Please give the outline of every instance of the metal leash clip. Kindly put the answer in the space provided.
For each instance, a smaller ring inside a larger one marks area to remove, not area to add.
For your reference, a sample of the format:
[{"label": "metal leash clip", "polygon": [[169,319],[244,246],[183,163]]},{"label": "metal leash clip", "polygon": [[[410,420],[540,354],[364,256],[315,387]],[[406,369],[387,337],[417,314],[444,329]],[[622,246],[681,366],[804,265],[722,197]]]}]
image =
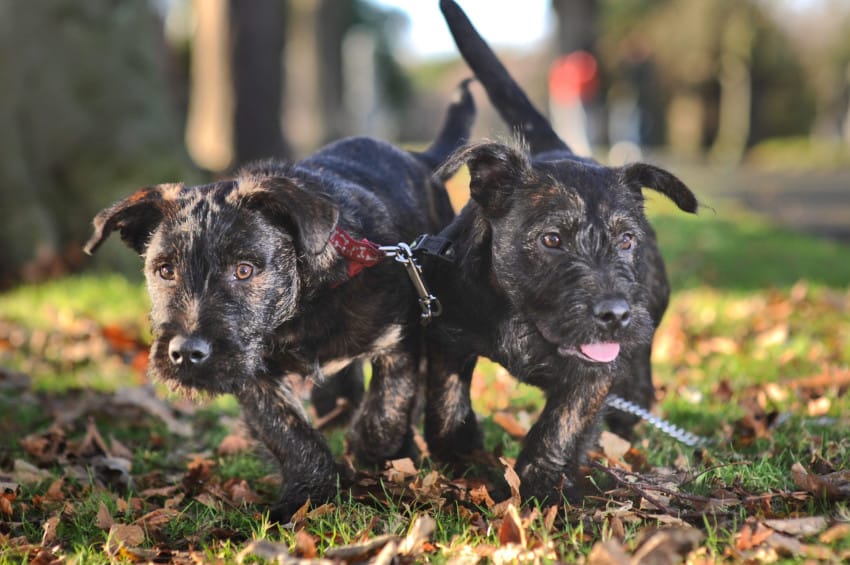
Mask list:
[{"label": "metal leash clip", "polygon": [[420,320],[423,326],[429,324],[433,318],[439,316],[442,312],[442,307],[440,301],[433,295],[429,291],[422,277],[421,267],[416,260],[410,246],[405,243],[400,243],[395,246],[386,246],[379,248],[389,257],[393,257],[397,262],[402,263],[419,297],[418,301],[422,312]]}]

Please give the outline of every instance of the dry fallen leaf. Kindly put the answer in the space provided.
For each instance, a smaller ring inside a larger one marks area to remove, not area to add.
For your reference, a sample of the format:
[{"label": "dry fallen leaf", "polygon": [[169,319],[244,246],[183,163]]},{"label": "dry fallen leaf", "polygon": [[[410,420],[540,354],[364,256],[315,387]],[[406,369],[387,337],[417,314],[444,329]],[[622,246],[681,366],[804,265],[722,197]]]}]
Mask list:
[{"label": "dry fallen leaf", "polygon": [[233,478],[226,481],[222,488],[233,502],[238,505],[249,504],[257,504],[263,502],[264,499],[252,489],[244,479]]},{"label": "dry fallen leaf", "polygon": [[290,523],[295,524],[302,524],[305,522],[308,511],[310,507],[311,502],[309,498],[298,510],[295,511],[290,519]]},{"label": "dry fallen leaf", "polygon": [[311,519],[315,519],[325,515],[331,512],[335,509],[334,505],[330,503],[325,503],[311,510],[307,514],[307,518]]},{"label": "dry fallen leaf", "polygon": [[764,520],[764,524],[770,528],[788,535],[803,536],[813,536],[825,530],[828,524],[827,519],[821,516],[808,517],[789,519],[770,519]]},{"label": "dry fallen leaf", "polygon": [[254,443],[252,439],[238,432],[227,435],[221,442],[216,451],[218,455],[222,456],[238,454],[249,451],[253,449]]},{"label": "dry fallen leaf", "polygon": [[410,475],[414,475],[418,472],[411,458],[403,458],[401,459],[397,459],[390,462],[392,468],[399,472],[404,473]]},{"label": "dry fallen leaf", "polygon": [[597,542],[592,548],[587,560],[587,565],[630,565],[632,561],[620,543],[613,539],[602,542]]},{"label": "dry fallen leaf", "polygon": [[485,484],[481,484],[480,486],[473,488],[468,491],[472,503],[481,506],[486,506],[488,509],[493,507],[495,503],[491,497]]},{"label": "dry fallen leaf", "polygon": [[850,539],[850,523],[840,523],[831,527],[820,535],[818,539],[821,543],[830,544],[842,539]]},{"label": "dry fallen leaf", "polygon": [[134,521],[133,524],[140,526],[148,532],[158,530],[169,523],[178,516],[181,514],[178,510],[171,508],[158,508],[148,513]]},{"label": "dry fallen leaf", "polygon": [[[291,559],[287,545],[283,543],[272,542],[267,540],[255,540],[246,545],[236,556],[236,563],[241,564],[250,557],[258,557],[264,560],[281,563],[300,562],[296,559]],[[309,562],[313,565],[331,565],[335,562],[325,559],[315,559]]]},{"label": "dry fallen leaf", "polygon": [[819,497],[824,497],[830,500],[834,501],[850,499],[850,469],[841,470],[823,475],[810,474],[799,462],[795,462],[791,467],[792,478],[795,484],[799,487]]},{"label": "dry fallen leaf", "polygon": [[775,532],[761,523],[754,524],[751,520],[745,523],[736,536],[736,542],[735,547],[740,551],[746,551],[761,545],[768,538]]},{"label": "dry fallen leaf", "polygon": [[797,539],[793,537],[774,532],[774,533],[765,540],[766,545],[775,550],[779,555],[787,557],[802,555],[805,551],[806,546]]},{"label": "dry fallen leaf", "polygon": [[105,504],[101,501],[99,504],[95,522],[96,526],[101,529],[105,530],[109,530],[112,526],[114,522],[111,514]]},{"label": "dry fallen leaf", "polygon": [[599,444],[607,458],[613,461],[621,461],[631,447],[630,442],[611,432],[604,430],[600,433]]},{"label": "dry fallen leaf", "polygon": [[0,513],[8,518],[12,516],[14,511],[13,509],[11,500],[5,496],[0,496]]},{"label": "dry fallen leaf", "polygon": [[294,539],[295,546],[294,551],[295,555],[304,559],[311,559],[315,558],[317,554],[315,538],[303,529],[299,529],[295,534]]},{"label": "dry fallen leaf", "polygon": [[54,544],[56,540],[57,531],[60,520],[60,515],[54,515],[47,519],[42,526],[43,530],[43,536],[40,544],[44,547],[48,547]]},{"label": "dry fallen leaf", "polygon": [[515,544],[525,549],[527,542],[526,533],[517,509],[513,504],[509,504],[503,518],[501,526],[499,530],[499,541],[502,546],[511,544]]},{"label": "dry fallen leaf", "polygon": [[817,417],[826,415],[829,411],[831,406],[831,399],[825,396],[823,396],[818,398],[810,400],[807,404],[807,414],[811,417]]},{"label": "dry fallen leaf", "polygon": [[52,482],[45,493],[45,497],[49,500],[59,502],[64,500],[63,485],[64,487],[64,478],[60,478]]},{"label": "dry fallen leaf", "polygon": [[109,531],[108,537],[111,541],[125,546],[132,547],[141,545],[145,540],[145,535],[144,531],[140,526],[133,524],[113,524]]},{"label": "dry fallen leaf", "polygon": [[378,553],[369,561],[370,565],[391,565],[398,554],[398,542],[395,540],[391,540],[386,544],[384,545]]},{"label": "dry fallen leaf", "polygon": [[692,527],[669,527],[655,531],[642,540],[633,556],[633,563],[678,563],[693,550],[697,548],[704,538],[704,533]]},{"label": "dry fallen leaf", "polygon": [[436,522],[432,517],[423,514],[416,517],[406,537],[398,544],[398,553],[407,556],[414,556],[421,553],[423,544],[424,545],[436,529]]},{"label": "dry fallen leaf", "polygon": [[55,426],[50,428],[47,432],[29,435],[19,440],[19,444],[29,456],[39,464],[46,465],[57,463],[60,459],[65,457],[67,452],[67,443],[64,431]]},{"label": "dry fallen leaf", "polygon": [[520,486],[520,478],[514,469],[512,464],[504,458],[500,456],[499,460],[505,469],[504,477],[511,491],[511,497],[496,504],[491,509],[494,516],[498,517],[504,515],[510,505],[517,507],[521,507]]},{"label": "dry fallen leaf", "polygon": [[498,411],[493,414],[492,418],[494,423],[498,425],[508,434],[515,439],[523,439],[529,430],[520,423],[512,413],[505,411]]},{"label": "dry fallen leaf", "polygon": [[13,512],[13,508],[12,504],[16,499],[20,492],[20,487],[17,483],[5,482],[0,482],[0,513],[8,518],[12,516]]},{"label": "dry fallen leaf", "polygon": [[325,553],[325,558],[333,560],[350,561],[360,561],[377,552],[390,542],[397,543],[397,536],[389,535],[386,534],[373,537],[362,542],[329,548]]}]

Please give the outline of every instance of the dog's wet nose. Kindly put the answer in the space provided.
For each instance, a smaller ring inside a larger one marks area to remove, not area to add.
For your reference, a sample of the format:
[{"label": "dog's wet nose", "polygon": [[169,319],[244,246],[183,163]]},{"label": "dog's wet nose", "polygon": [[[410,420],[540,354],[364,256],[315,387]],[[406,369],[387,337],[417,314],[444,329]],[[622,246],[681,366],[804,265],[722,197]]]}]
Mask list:
[{"label": "dog's wet nose", "polygon": [[597,323],[604,328],[611,331],[624,328],[629,325],[631,316],[630,305],[624,298],[607,298],[595,303],[593,307],[593,314]]},{"label": "dog's wet nose", "polygon": [[211,345],[205,340],[198,337],[175,336],[169,343],[168,352],[171,362],[175,365],[199,365],[205,362],[209,358],[211,351]]}]

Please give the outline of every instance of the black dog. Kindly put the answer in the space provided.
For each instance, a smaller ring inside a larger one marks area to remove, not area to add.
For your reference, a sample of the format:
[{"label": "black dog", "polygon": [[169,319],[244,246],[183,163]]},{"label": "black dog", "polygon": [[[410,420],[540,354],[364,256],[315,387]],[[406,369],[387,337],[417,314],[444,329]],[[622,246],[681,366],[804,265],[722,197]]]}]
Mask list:
[{"label": "black dog", "polygon": [[516,464],[523,497],[556,502],[562,493],[575,500],[578,468],[588,441],[593,438],[607,394],[614,391],[649,407],[653,397],[649,360],[652,338],[668,302],[669,288],[654,233],[644,214],[642,188],[651,188],[669,197],[684,211],[695,213],[698,201],[689,189],[671,173],[644,163],[611,168],[575,156],[533,106],[454,1],[442,0],[440,5],[458,47],[504,120],[525,140],[529,147],[484,143],[461,149],[444,167],[450,173],[466,163],[470,172],[471,201],[441,235],[453,241],[454,264],[434,260],[425,265],[428,278],[445,311],[431,331],[435,361],[429,369],[425,435],[431,452],[442,459],[454,459],[480,445],[476,420],[469,401],[469,384],[474,361],[469,353],[486,356],[506,367],[516,378],[542,388],[548,400],[542,413],[528,435]]},{"label": "black dog", "polygon": [[[475,107],[464,85],[460,99],[451,106],[441,134],[427,152],[415,155],[369,138],[353,138],[334,143],[296,164],[269,162],[246,167],[232,180],[194,187],[168,184],[143,189],[97,214],[86,250],[90,254],[116,229],[128,246],[144,256],[144,269],[151,301],[152,346],[150,370],[153,376],[180,388],[214,394],[231,393],[237,397],[250,428],[279,462],[283,477],[282,492],[273,516],[285,520],[309,498],[315,505],[333,497],[346,475],[336,464],[322,436],[312,427],[284,377],[290,372],[320,378],[357,365],[357,359],[372,359],[373,377],[364,405],[368,416],[358,420],[355,450],[365,460],[389,459],[414,452],[409,419],[420,372],[421,329],[415,291],[401,266],[385,260],[373,242],[394,244],[443,227],[454,217],[444,187],[432,173],[446,156],[467,141]],[[408,401],[397,404],[399,391]]]}]

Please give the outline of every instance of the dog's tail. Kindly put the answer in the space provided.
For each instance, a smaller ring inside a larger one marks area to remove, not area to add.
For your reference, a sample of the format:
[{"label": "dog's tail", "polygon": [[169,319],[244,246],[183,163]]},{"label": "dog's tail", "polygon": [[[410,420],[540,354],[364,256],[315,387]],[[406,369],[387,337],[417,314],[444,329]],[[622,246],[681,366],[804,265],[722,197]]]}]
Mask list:
[{"label": "dog's tail", "polygon": [[447,110],[441,129],[433,143],[424,152],[415,154],[425,162],[432,171],[436,171],[450,155],[469,141],[476,114],[476,109],[473,97],[469,91],[469,84],[475,79],[469,78],[462,81],[458,86],[453,99]]},{"label": "dog's tail", "polygon": [[528,144],[532,154],[555,150],[572,152],[567,145],[554,131],[548,121],[533,105],[520,87],[477,31],[461,8],[452,0],[440,0],[440,7],[455,42],[462,56],[483,86],[491,102],[507,125],[524,138]]}]

